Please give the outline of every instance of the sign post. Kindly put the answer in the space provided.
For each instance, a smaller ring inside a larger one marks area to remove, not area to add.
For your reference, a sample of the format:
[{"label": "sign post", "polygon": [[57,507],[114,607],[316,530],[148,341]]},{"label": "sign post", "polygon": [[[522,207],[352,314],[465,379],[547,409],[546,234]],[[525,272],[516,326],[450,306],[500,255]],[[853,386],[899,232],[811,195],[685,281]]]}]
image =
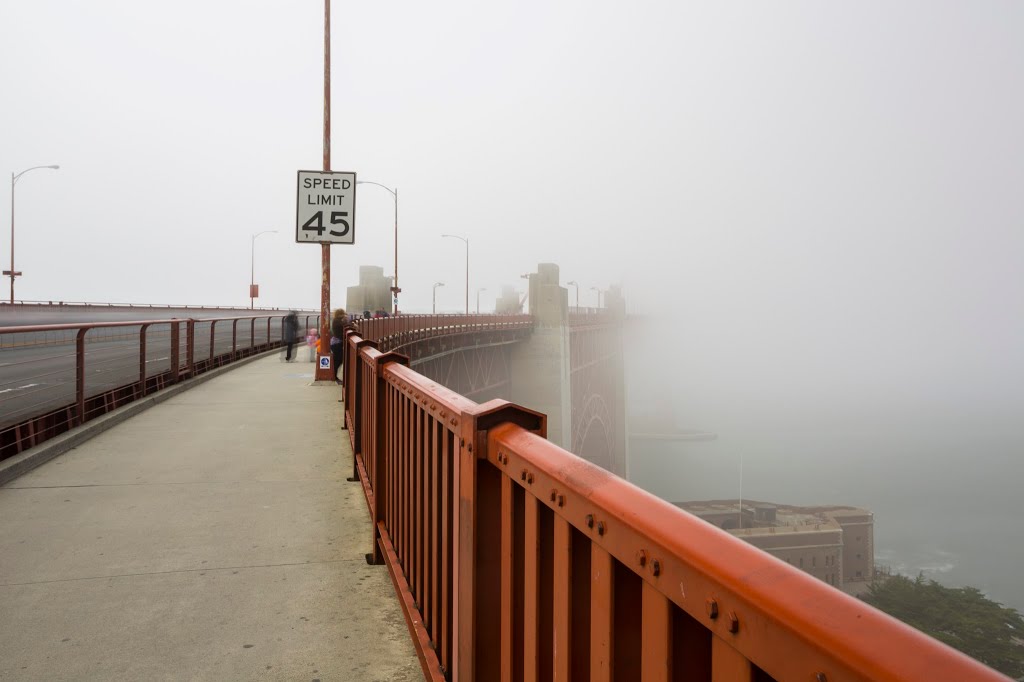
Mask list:
[{"label": "sign post", "polygon": [[335,382],[335,373],[330,362],[330,244],[354,244],[355,224],[356,174],[352,172],[343,172],[300,170],[297,174],[296,243],[321,243],[323,265],[322,272],[320,342],[315,380]]}]

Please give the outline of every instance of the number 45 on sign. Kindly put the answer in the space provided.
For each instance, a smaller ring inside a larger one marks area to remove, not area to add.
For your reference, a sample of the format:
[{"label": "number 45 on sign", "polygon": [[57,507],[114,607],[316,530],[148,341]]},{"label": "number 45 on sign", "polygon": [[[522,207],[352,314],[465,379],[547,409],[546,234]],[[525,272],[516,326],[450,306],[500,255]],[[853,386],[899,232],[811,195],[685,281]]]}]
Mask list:
[{"label": "number 45 on sign", "polygon": [[297,178],[297,203],[296,242],[354,244],[356,174],[351,172],[307,171],[299,170]]}]

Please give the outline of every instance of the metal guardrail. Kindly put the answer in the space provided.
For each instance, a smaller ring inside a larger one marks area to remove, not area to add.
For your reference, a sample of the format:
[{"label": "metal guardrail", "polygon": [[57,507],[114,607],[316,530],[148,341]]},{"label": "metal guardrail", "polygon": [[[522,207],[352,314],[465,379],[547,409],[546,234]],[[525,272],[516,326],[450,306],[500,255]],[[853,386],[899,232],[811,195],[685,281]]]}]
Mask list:
[{"label": "metal guardrail", "polygon": [[[10,457],[98,416],[162,388],[233,361],[280,345],[282,315],[239,317],[171,319],[0,327],[0,460]],[[316,326],[317,315],[305,315],[305,327]]]},{"label": "metal guardrail", "polygon": [[445,314],[434,315],[404,315],[365,319],[357,318],[352,321],[362,339],[374,342],[382,350],[392,350],[422,340],[461,333],[485,332],[501,330],[532,328],[533,320],[532,316],[519,314],[513,315],[482,314],[477,315]]},{"label": "metal guardrail", "polygon": [[426,679],[434,681],[591,680],[674,680],[835,682],[841,680],[1006,680],[1001,674],[545,440],[546,416],[499,400],[480,405],[415,373],[401,354],[380,351],[356,332],[347,337],[345,416],[373,526],[371,563],[385,562],[396,588]]}]

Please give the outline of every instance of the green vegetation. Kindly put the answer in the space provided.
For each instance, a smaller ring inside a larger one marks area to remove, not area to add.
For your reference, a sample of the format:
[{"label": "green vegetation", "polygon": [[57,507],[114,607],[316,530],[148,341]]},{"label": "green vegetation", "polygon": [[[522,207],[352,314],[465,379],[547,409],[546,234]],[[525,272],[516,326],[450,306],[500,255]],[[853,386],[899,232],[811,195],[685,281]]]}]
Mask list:
[{"label": "green vegetation", "polygon": [[974,587],[950,588],[919,575],[915,580],[899,574],[874,582],[862,599],[875,607],[1015,679],[1024,680],[1024,619],[1018,611],[990,600]]}]

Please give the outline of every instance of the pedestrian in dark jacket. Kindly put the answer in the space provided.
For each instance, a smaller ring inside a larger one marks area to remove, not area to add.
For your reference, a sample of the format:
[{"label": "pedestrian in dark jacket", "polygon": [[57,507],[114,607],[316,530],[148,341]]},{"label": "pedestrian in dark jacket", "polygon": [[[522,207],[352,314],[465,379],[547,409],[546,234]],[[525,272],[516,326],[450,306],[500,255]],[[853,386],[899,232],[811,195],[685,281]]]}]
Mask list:
[{"label": "pedestrian in dark jacket", "polygon": [[285,360],[289,362],[293,361],[293,350],[298,334],[298,320],[296,311],[290,311],[288,315],[284,318],[283,325],[283,339],[286,345],[286,351]]},{"label": "pedestrian in dark jacket", "polygon": [[[331,331],[332,337],[330,341],[330,348],[334,363],[335,373],[335,379],[338,384],[343,383],[339,377],[339,371],[343,370],[343,366],[345,355],[345,347],[344,342],[346,329],[351,328],[351,323],[344,309],[339,308],[334,312],[331,323]],[[344,376],[343,371],[340,376]]]}]

